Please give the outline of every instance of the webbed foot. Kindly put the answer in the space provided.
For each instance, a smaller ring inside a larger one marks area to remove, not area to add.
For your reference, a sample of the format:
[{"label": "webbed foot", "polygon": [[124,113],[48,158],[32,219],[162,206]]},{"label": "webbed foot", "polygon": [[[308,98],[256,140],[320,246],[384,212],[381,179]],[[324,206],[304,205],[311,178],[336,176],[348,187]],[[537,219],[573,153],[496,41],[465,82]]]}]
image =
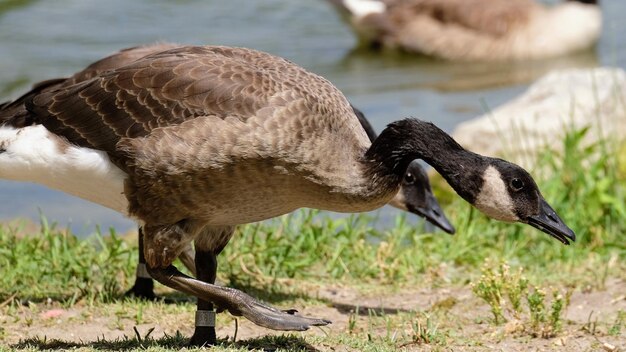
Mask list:
[{"label": "webbed foot", "polygon": [[230,296],[234,299],[226,306],[221,306],[234,315],[244,316],[255,324],[275,330],[300,331],[308,330],[312,326],[325,326],[332,322],[325,319],[312,318],[298,315],[296,309],[284,310],[280,310],[265,304],[241,291],[229,288],[224,288],[229,290]]}]

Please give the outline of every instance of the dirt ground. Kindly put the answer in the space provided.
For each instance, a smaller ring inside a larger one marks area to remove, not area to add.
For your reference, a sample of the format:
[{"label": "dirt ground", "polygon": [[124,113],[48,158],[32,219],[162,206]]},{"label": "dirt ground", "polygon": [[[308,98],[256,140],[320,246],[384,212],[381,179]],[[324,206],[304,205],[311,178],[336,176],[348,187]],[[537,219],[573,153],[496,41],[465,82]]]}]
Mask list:
[{"label": "dirt ground", "polygon": [[[315,294],[325,304],[303,307],[284,307],[299,309],[301,314],[329,319],[333,322],[330,328],[310,330],[304,333],[322,336],[329,334],[368,331],[384,336],[386,332],[384,326],[370,323],[372,312],[380,316],[392,317],[402,315],[410,317],[414,312],[433,311],[435,307],[445,307],[445,312],[438,315],[439,330],[448,334],[445,345],[413,344],[398,344],[398,350],[502,351],[626,351],[626,328],[623,324],[619,335],[608,335],[608,328],[614,324],[619,310],[626,311],[626,281],[618,279],[608,280],[605,291],[575,292],[565,316],[563,331],[558,337],[546,339],[510,332],[508,324],[497,327],[489,323],[490,315],[489,307],[474,296],[469,288],[440,288],[431,290],[406,288],[389,293],[364,294],[355,289],[338,285],[319,288]],[[133,327],[143,336],[153,327],[151,337],[156,338],[179,331],[186,336],[191,336],[193,328],[193,304],[148,304],[138,311],[128,302],[121,304],[115,303],[109,307],[86,307],[79,304],[67,309],[54,305],[40,304],[9,309],[6,301],[0,312],[0,346],[10,346],[23,339],[34,337],[86,343],[100,339],[112,339],[136,336]],[[244,319],[238,319],[237,340],[279,333],[258,327]],[[218,316],[218,337],[234,336],[235,331],[234,320],[225,313]],[[349,349],[344,346],[312,345],[320,351]],[[400,329],[409,330],[406,324],[399,323]],[[384,287],[376,290],[384,293]]]}]

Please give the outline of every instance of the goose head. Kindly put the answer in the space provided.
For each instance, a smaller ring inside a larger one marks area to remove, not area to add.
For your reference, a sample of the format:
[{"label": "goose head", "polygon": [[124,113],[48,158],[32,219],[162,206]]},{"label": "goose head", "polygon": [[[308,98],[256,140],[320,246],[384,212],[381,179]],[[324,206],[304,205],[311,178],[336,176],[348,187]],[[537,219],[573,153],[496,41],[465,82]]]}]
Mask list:
[{"label": "goose head", "polygon": [[466,150],[446,133],[433,124],[413,118],[393,122],[385,129],[368,150],[365,157],[372,162],[372,167],[394,175],[399,179],[414,159],[421,158],[436,169],[460,196],[486,215],[500,221],[526,223],[548,234],[566,245],[575,240],[575,234],[560,218],[543,197],[537,185],[528,172],[521,167],[505,160],[483,156]]},{"label": "goose head", "polygon": [[528,224],[548,234],[566,245],[571,241],[575,241],[575,234],[560,218],[555,211],[544,198],[535,182],[528,172],[519,166],[501,159],[491,158],[486,158],[482,171],[477,171],[481,174],[477,189],[470,190],[467,200],[486,215],[497,220],[508,222],[519,222]]},{"label": "goose head", "polygon": [[389,204],[397,208],[402,209],[422,217],[437,227],[450,234],[455,234],[455,229],[445,215],[440,205],[433,194],[427,174],[416,159],[409,165],[402,179],[399,191]]}]

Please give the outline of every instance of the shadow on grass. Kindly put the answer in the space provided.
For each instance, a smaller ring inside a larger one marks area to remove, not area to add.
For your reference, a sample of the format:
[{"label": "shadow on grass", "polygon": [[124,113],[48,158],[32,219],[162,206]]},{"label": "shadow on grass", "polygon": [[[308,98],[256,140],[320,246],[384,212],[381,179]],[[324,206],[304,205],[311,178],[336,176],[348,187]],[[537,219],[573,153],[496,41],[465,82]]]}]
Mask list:
[{"label": "shadow on grass", "polygon": [[[20,296],[16,293],[9,295],[9,293],[0,293],[0,302],[16,300],[20,305],[27,306],[31,303],[40,304],[38,303],[57,302],[63,305],[73,305],[78,302],[83,301],[88,298],[84,296],[77,297],[77,296],[57,294],[37,295]],[[98,299],[101,303],[106,304],[125,301],[145,301],[162,302],[168,304],[179,304],[194,303],[196,302],[196,298],[177,292],[167,292],[169,293],[159,294],[153,299],[132,296],[124,293],[120,293],[105,299]]]},{"label": "shadow on grass", "polygon": [[401,313],[413,313],[416,311],[414,310],[399,308],[389,308],[378,306],[357,305],[342,303],[333,302],[329,302],[329,304],[343,314],[356,314],[362,316],[369,316],[373,314],[378,315],[393,315]]},{"label": "shadow on grass", "polygon": [[[312,301],[327,303],[325,300],[313,297],[303,290],[282,285],[266,284],[261,284],[254,282],[235,281],[227,286],[242,291],[259,300],[272,305],[276,304],[280,305],[283,302],[293,302],[299,300]],[[146,301],[159,302],[175,305],[182,304],[195,304],[198,298],[176,291],[169,292],[159,292],[154,298],[150,298],[135,296],[126,292],[109,293],[94,300],[104,304],[127,301],[134,302]],[[17,301],[20,305],[27,306],[31,303],[37,304],[51,302],[57,302],[63,305],[73,305],[78,302],[92,299],[86,295],[80,295],[48,294],[26,295],[22,296],[17,293],[9,292],[4,293],[0,289],[0,303],[4,302]]]},{"label": "shadow on grass", "polygon": [[[125,337],[120,339],[110,340],[99,339],[92,342],[70,342],[59,340],[48,340],[44,338],[33,338],[25,340],[11,346],[15,349],[58,350],[63,350],[83,348],[91,348],[97,350],[110,350],[125,351],[152,348],[156,347],[166,349],[179,350],[183,348],[191,348],[187,345],[190,338],[183,336],[178,332],[172,336],[166,335],[162,338],[156,339],[149,337],[142,338],[138,337],[132,338]],[[319,351],[306,342],[302,337],[294,335],[283,335],[281,336],[269,336],[234,342],[223,339],[218,340],[218,346],[225,348],[236,348],[244,350],[250,350],[275,351],[280,349],[291,351]]]}]

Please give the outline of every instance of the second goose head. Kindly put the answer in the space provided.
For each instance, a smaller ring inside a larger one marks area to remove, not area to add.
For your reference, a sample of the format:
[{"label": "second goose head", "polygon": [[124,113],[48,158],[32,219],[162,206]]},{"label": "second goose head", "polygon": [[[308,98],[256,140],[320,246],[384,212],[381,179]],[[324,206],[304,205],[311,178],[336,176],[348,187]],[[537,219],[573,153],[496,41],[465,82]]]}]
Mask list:
[{"label": "second goose head", "polygon": [[455,229],[449,221],[440,206],[432,191],[428,176],[424,168],[420,165],[418,160],[414,160],[408,166],[401,183],[400,190],[396,196],[388,203],[394,207],[408,211],[424,218],[432,224],[438,227],[449,234],[455,234]]},{"label": "second goose head", "polygon": [[[422,217],[437,227],[450,234],[455,234],[455,228],[447,218],[432,191],[428,176],[423,167],[415,160],[409,164],[402,180],[399,191],[396,195],[388,204],[399,209],[407,211]],[[353,111],[358,118],[361,125],[372,142],[377,138],[377,134],[363,113],[358,109],[352,106]]]}]

